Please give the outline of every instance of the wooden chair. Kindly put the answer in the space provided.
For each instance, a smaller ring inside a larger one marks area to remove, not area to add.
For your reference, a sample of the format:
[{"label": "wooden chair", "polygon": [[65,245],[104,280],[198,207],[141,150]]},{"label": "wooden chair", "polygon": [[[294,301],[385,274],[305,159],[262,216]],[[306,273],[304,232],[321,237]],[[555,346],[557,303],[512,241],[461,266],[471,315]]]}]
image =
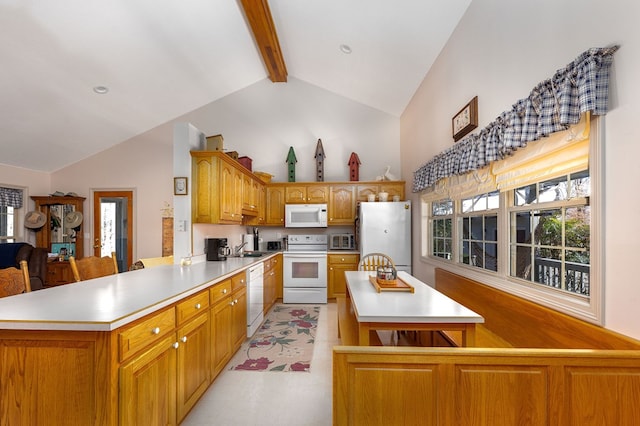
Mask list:
[{"label": "wooden chair", "polygon": [[0,298],[10,296],[27,292],[31,292],[30,280],[27,261],[23,259],[20,263],[20,269],[12,267],[0,269]]},{"label": "wooden chair", "polygon": [[360,261],[358,265],[358,270],[365,271],[376,271],[378,266],[384,266],[389,265],[395,267],[393,260],[387,255],[380,253],[370,253],[363,256]]},{"label": "wooden chair", "polygon": [[118,273],[118,266],[115,252],[111,252],[111,257],[107,256],[101,257],[91,256],[76,260],[73,256],[69,257],[70,264],[75,281],[78,282],[90,279],[116,274]]}]

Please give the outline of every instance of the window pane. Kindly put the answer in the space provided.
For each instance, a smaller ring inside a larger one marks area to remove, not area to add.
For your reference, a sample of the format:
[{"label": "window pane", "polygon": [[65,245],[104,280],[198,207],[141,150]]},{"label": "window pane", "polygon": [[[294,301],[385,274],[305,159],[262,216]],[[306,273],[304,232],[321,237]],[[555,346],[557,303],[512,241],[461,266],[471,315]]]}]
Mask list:
[{"label": "window pane", "polygon": [[485,269],[491,270],[493,271],[497,271],[498,256],[497,249],[497,244],[491,243],[485,243],[485,256],[484,265]]},{"label": "window pane", "polygon": [[542,210],[534,214],[536,217],[536,224],[534,233],[535,237],[535,244],[539,245],[556,246],[562,246],[562,211],[559,209],[554,209],[552,210]]},{"label": "window pane", "polygon": [[471,217],[471,239],[476,240],[482,240],[483,238],[483,217],[481,216],[477,216],[475,217]]},{"label": "window pane", "polygon": [[569,208],[566,209],[565,229],[565,246],[569,247],[589,249],[590,245],[590,206],[581,206],[583,207]]},{"label": "window pane", "polygon": [[512,271],[512,276],[531,281],[531,247],[523,246],[515,246],[515,271]]},{"label": "window pane", "polygon": [[499,208],[499,190],[488,194],[487,203],[487,208],[490,209],[495,209]]},{"label": "window pane", "polygon": [[536,188],[536,184],[532,184],[527,186],[519,188],[514,191],[514,204],[517,206],[522,206],[531,204],[536,202],[536,194],[537,196]]},{"label": "window pane", "polygon": [[462,238],[466,240],[470,239],[470,218],[466,217],[461,219],[462,225]]},{"label": "window pane", "polygon": [[531,226],[530,221],[531,217],[530,212],[519,212],[512,214],[512,218],[515,218],[515,224],[512,219],[512,226],[515,225],[515,232],[511,236],[511,240],[520,243],[531,243]]},{"label": "window pane", "polygon": [[590,188],[590,179],[588,171],[585,171],[577,173],[571,174],[570,179],[570,198],[581,197],[587,197],[591,195]]},{"label": "window pane", "polygon": [[536,254],[534,270],[535,270],[534,281],[543,284],[556,288],[560,288],[561,284],[561,268],[562,264],[561,259],[561,250],[557,249],[537,249]]},{"label": "window pane", "polygon": [[453,215],[453,201],[449,200],[437,202],[432,203],[432,213],[434,216]]},{"label": "window pane", "polygon": [[539,197],[538,202],[548,202],[562,200],[567,200],[567,176],[563,176],[558,178],[542,182],[539,185]]},{"label": "window pane", "polygon": [[497,227],[497,216],[485,216],[485,230],[484,241],[497,241],[498,228]]},{"label": "window pane", "polygon": [[470,247],[470,242],[468,241],[463,241],[462,244],[461,260],[460,261],[465,264],[471,264]]}]

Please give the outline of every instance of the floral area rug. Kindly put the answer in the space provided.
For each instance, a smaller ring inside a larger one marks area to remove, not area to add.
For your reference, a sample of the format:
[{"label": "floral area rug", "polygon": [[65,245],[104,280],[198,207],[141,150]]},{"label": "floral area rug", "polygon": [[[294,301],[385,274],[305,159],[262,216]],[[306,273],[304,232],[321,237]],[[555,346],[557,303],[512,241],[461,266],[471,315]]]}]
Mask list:
[{"label": "floral area rug", "polygon": [[316,306],[286,305],[278,304],[269,313],[261,326],[249,342],[245,342],[240,350],[244,355],[244,359],[237,357],[238,361],[230,370],[265,371],[283,371],[288,372],[309,371],[313,353],[313,349],[320,307]]}]

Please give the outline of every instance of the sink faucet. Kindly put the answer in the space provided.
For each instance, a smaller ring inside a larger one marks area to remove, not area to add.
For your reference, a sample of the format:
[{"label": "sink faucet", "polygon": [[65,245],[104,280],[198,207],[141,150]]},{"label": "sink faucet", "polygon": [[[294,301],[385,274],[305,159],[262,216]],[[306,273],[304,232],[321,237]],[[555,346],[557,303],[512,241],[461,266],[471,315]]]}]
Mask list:
[{"label": "sink faucet", "polygon": [[243,243],[239,245],[234,247],[234,255],[238,256],[243,248],[247,243],[248,242],[243,242]]}]

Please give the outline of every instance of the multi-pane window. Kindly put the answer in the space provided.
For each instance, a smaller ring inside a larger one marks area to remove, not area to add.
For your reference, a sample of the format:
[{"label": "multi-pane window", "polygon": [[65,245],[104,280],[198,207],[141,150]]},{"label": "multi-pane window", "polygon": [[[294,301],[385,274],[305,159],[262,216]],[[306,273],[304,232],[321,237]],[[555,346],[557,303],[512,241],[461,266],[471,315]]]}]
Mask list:
[{"label": "multi-pane window", "polygon": [[431,255],[446,259],[452,259],[453,241],[453,201],[449,200],[443,200],[431,203],[431,219],[430,217],[432,238],[431,243]]},{"label": "multi-pane window", "polygon": [[498,212],[500,196],[498,191],[488,193],[461,200],[461,214],[459,218],[460,239],[459,262],[465,264],[493,271],[498,271]]},{"label": "multi-pane window", "polygon": [[590,296],[590,236],[591,210],[589,204],[590,190],[590,178],[587,170],[515,189],[513,193],[513,206],[510,210],[510,275],[534,283],[586,296]]},{"label": "multi-pane window", "polygon": [[14,235],[15,237],[15,222],[16,216],[14,207],[6,206],[0,206],[0,243],[7,242],[15,242]]}]

